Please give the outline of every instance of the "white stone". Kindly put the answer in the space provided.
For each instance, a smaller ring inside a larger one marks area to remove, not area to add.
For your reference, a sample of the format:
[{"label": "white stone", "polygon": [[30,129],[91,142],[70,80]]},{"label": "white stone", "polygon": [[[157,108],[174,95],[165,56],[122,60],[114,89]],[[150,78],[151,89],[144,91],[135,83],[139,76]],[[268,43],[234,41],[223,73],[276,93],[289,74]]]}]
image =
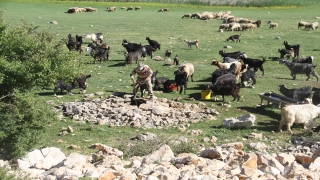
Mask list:
[{"label": "white stone", "polygon": [[255,119],[256,121],[256,116],[252,114],[246,114],[235,118],[231,118],[223,120],[222,126],[226,128],[249,128],[254,125]]}]

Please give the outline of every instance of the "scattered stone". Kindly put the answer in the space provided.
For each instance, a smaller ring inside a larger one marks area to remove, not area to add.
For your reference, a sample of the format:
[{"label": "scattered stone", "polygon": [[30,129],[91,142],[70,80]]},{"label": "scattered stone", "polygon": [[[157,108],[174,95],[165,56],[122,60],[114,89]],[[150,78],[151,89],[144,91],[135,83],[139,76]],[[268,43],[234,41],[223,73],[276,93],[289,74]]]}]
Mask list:
[{"label": "scattered stone", "polygon": [[235,118],[231,118],[223,120],[222,126],[226,128],[249,128],[254,125],[254,123],[256,119],[255,115],[251,114],[246,114]]}]

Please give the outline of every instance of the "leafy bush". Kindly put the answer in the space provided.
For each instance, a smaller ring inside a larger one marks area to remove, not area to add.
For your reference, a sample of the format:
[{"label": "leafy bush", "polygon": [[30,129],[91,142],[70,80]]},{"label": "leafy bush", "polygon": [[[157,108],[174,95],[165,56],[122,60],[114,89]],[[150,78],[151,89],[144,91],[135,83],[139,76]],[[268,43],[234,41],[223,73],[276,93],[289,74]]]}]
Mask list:
[{"label": "leafy bush", "polygon": [[22,156],[26,150],[30,150],[35,144],[48,123],[54,119],[55,115],[48,107],[43,105],[43,102],[36,101],[30,91],[36,88],[46,87],[58,79],[71,80],[81,73],[82,64],[75,57],[73,53],[63,52],[61,44],[54,41],[54,37],[45,30],[38,32],[36,27],[23,21],[21,25],[10,29],[4,22],[0,13],[0,120],[0,157],[9,158],[13,158]]}]

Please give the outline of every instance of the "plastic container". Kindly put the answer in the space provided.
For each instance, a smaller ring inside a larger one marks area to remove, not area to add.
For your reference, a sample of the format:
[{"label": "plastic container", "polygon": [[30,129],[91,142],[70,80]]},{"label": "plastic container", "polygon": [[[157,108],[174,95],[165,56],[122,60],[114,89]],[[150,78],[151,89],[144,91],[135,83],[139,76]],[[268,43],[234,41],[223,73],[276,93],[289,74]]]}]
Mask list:
[{"label": "plastic container", "polygon": [[211,99],[211,91],[207,90],[202,90],[201,93],[201,99],[206,100],[207,100]]}]

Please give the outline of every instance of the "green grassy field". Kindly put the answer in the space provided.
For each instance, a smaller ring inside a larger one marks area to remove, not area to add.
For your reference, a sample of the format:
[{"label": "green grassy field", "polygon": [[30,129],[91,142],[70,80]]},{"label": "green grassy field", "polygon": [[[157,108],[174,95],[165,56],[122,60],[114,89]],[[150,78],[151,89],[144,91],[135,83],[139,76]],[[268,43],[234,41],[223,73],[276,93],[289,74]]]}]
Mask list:
[{"label": "green grassy field", "polygon": [[[68,34],[79,35],[101,32],[105,34],[105,41],[111,48],[110,60],[105,63],[99,63],[93,64],[93,59],[85,52],[76,56],[86,62],[86,72],[94,75],[87,81],[89,85],[87,93],[94,93],[98,91],[103,91],[105,97],[117,91],[131,93],[133,89],[129,75],[135,65],[124,66],[124,48],[120,45],[123,39],[147,45],[146,36],[161,43],[161,50],[155,52],[154,55],[164,56],[165,50],[173,50],[173,56],[178,55],[181,63],[190,61],[195,67],[194,82],[189,82],[186,96],[177,92],[165,93],[156,93],[155,96],[171,99],[182,97],[182,102],[189,103],[197,103],[200,99],[200,94],[204,84],[211,82],[210,74],[217,68],[209,64],[214,59],[223,60],[217,52],[225,46],[232,46],[232,49],[225,49],[226,52],[243,51],[251,58],[266,58],[265,69],[265,75],[261,77],[261,71],[257,72],[257,83],[254,89],[244,87],[240,92],[241,98],[239,103],[231,102],[231,108],[226,108],[211,100],[204,102],[209,106],[215,107],[220,113],[216,121],[205,120],[201,123],[193,124],[188,129],[200,129],[205,133],[196,137],[189,137],[198,140],[197,145],[211,146],[201,141],[204,137],[216,135],[218,145],[226,142],[243,141],[243,137],[253,132],[263,133],[266,138],[262,141],[269,145],[278,140],[278,144],[283,145],[293,136],[286,133],[282,134],[278,133],[278,126],[280,118],[280,110],[275,106],[259,107],[260,100],[258,93],[274,91],[279,94],[278,87],[282,83],[291,88],[309,85],[315,88],[320,88],[319,84],[314,77],[305,82],[305,75],[297,75],[297,80],[292,80],[288,68],[278,63],[279,54],[277,50],[284,47],[283,41],[287,40],[291,44],[300,44],[300,56],[314,56],[316,65],[320,56],[319,37],[319,31],[311,31],[297,28],[297,23],[301,20],[312,22],[317,21],[316,16],[320,16],[318,10],[320,6],[292,7],[246,8],[242,7],[177,5],[171,4],[149,3],[57,2],[36,3],[26,2],[0,2],[0,9],[3,13],[4,20],[12,27],[19,25],[21,19],[52,32],[58,41],[62,38],[66,38]],[[189,136],[170,127],[163,130],[151,130],[137,129],[130,127],[111,127],[86,124],[77,124],[68,119],[48,125],[48,130],[39,143],[38,147],[51,146],[61,147],[65,152],[72,152],[76,150],[66,148],[73,143],[82,147],[79,151],[83,153],[88,153],[93,150],[87,148],[90,144],[98,142],[122,149],[126,149],[125,145],[138,133],[149,131],[157,134],[160,140]],[[234,16],[255,20],[262,19],[262,26],[253,31],[227,32],[219,33],[218,29],[222,21],[217,19],[210,20],[206,22],[198,19],[182,19],[183,14],[206,11],[212,12],[231,11]],[[227,117],[235,117],[247,113],[251,113],[257,116],[257,123],[250,129],[231,130],[220,127],[223,119]],[[40,90],[34,93],[40,101],[54,100],[57,105],[77,99],[82,99],[82,95],[78,94],[71,96],[64,94],[62,98],[53,98],[53,90]],[[149,56],[144,63],[149,65],[152,69],[159,71],[158,77],[174,78],[173,72],[178,67],[164,64],[166,62],[152,61]],[[88,7],[98,8],[98,12],[70,14],[66,13],[69,7]],[[58,136],[59,132],[69,125],[73,126],[75,130],[75,136]],[[191,40],[198,39],[200,48],[189,50],[183,40],[185,39]],[[234,43],[225,41],[229,36],[241,33],[241,43]],[[119,10],[124,6],[142,6],[141,11],[129,11]],[[295,136],[305,135],[300,126],[292,126]],[[265,22],[271,20],[279,23],[279,28],[270,29]],[[117,6],[116,12],[106,12],[107,6]],[[168,7],[170,11],[163,13],[157,12],[159,9]],[[56,25],[50,24],[49,21],[58,21]],[[189,97],[194,97],[197,101],[189,101]],[[231,101],[233,97],[227,96],[226,100]],[[56,143],[60,138],[65,143]],[[180,147],[176,147],[176,151],[183,151]],[[86,45],[90,40],[84,39]],[[320,69],[316,70],[320,75]]]}]

